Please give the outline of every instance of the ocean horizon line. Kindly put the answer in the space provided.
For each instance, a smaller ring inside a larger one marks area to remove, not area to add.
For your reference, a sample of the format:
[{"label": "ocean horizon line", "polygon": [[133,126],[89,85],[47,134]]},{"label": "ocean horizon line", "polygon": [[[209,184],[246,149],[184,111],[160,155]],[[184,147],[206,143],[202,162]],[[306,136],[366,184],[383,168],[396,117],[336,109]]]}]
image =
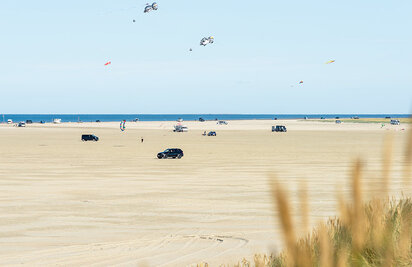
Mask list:
[{"label": "ocean horizon line", "polygon": [[264,120],[287,119],[320,119],[351,118],[355,117],[362,118],[406,118],[412,116],[409,114],[345,114],[227,114],[147,114],[59,114],[0,114],[0,122],[4,123],[10,120],[15,122],[19,121],[46,122],[53,122],[56,118],[63,122],[98,122],[131,121],[174,121],[180,119],[187,121],[208,120],[206,121],[219,120]]},{"label": "ocean horizon line", "polygon": [[362,115],[362,116],[367,115],[393,115],[412,116],[412,113],[0,113],[0,116],[5,115],[64,115],[121,115],[178,115],[266,115],[271,116],[278,115],[282,116],[283,115],[287,116],[296,115],[306,115],[310,116],[319,115]]}]

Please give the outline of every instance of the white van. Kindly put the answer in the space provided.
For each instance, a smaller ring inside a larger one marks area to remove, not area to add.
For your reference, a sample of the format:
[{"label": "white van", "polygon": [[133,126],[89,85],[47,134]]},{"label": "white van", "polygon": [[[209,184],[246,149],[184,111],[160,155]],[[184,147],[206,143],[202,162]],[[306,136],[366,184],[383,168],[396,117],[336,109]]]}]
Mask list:
[{"label": "white van", "polygon": [[183,125],[176,125],[175,124],[174,129],[173,131],[176,132],[188,132],[188,127]]}]

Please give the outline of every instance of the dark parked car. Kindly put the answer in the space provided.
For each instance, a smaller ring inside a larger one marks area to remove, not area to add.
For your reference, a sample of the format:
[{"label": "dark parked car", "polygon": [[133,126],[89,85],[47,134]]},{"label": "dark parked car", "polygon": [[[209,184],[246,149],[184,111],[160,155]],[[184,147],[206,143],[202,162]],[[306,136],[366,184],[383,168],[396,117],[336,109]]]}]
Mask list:
[{"label": "dark parked car", "polygon": [[98,141],[99,139],[98,137],[92,134],[84,134],[83,136],[82,134],[81,140],[84,141]]},{"label": "dark parked car", "polygon": [[26,124],[32,124],[33,123],[32,120],[26,120]]},{"label": "dark parked car", "polygon": [[102,122],[100,120],[96,120],[97,124],[98,123]]},{"label": "dark parked car", "polygon": [[286,127],[281,125],[276,125],[278,126],[272,126],[272,132],[287,132],[287,131]]},{"label": "dark parked car", "polygon": [[160,159],[173,158],[177,158],[179,159],[183,157],[184,155],[182,150],[177,148],[173,148],[171,149],[167,149],[164,151],[157,154],[157,158]]},{"label": "dark parked car", "polygon": [[214,131],[209,132],[207,135],[210,136],[216,136],[216,132]]},{"label": "dark parked car", "polygon": [[199,118],[199,122],[204,122],[205,120],[203,118]]}]

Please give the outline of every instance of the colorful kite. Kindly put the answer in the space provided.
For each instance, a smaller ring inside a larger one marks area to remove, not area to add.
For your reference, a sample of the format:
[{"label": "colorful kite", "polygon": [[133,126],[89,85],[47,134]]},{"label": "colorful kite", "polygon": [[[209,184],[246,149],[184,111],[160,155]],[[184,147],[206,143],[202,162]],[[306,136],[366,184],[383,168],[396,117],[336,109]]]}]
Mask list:
[{"label": "colorful kite", "polygon": [[330,64],[335,62],[335,60],[330,60],[325,63],[326,64]]},{"label": "colorful kite", "polygon": [[153,10],[158,10],[158,4],[155,2],[151,4],[147,3],[145,9],[144,8],[144,13],[147,13],[152,11]]},{"label": "colorful kite", "polygon": [[213,44],[214,42],[214,37],[212,36],[208,37],[205,37],[201,39],[200,44],[201,46],[205,46],[209,44]]},{"label": "colorful kite", "polygon": [[126,120],[122,120],[124,121],[121,121],[120,125],[120,129],[121,131],[125,131],[126,127],[125,126]]},{"label": "colorful kite", "polygon": [[299,84],[303,84],[303,83],[302,79],[299,83]]},{"label": "colorful kite", "polygon": [[111,61],[109,61],[103,65],[107,66],[111,64]]}]

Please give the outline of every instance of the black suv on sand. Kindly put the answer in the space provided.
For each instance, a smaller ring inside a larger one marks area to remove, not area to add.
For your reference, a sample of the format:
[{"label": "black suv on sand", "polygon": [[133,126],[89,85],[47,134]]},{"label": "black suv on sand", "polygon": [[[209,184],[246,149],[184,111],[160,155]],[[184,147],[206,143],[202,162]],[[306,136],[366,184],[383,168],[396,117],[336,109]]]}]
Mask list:
[{"label": "black suv on sand", "polygon": [[98,137],[92,134],[83,134],[81,138],[82,141],[98,141],[99,139]]},{"label": "black suv on sand", "polygon": [[184,155],[182,150],[177,148],[173,148],[171,149],[167,149],[164,151],[157,154],[157,158],[160,159],[173,158],[177,158],[179,159],[183,157]]},{"label": "black suv on sand", "polygon": [[281,125],[277,125],[276,127],[274,126],[272,126],[272,132],[287,132],[287,130],[285,126]]}]

